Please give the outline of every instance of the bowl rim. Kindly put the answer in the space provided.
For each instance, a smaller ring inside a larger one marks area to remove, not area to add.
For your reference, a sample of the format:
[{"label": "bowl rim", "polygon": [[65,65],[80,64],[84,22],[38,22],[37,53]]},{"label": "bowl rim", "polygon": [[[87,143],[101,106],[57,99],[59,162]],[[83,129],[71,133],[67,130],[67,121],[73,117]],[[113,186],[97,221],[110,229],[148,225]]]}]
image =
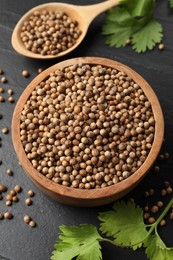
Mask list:
[{"label": "bowl rim", "polygon": [[[137,183],[144,177],[151,167],[156,159],[159,153],[162,144],[164,133],[164,120],[162,110],[160,104],[156,95],[154,91],[144,78],[135,71],[129,67],[123,64],[113,60],[105,58],[97,57],[78,57],[67,60],[58,63],[48,68],[41,73],[32,80],[28,85],[21,95],[16,105],[13,113],[12,122],[12,139],[14,148],[21,165],[27,174],[36,185],[38,185],[49,193],[53,193],[67,198],[85,200],[89,199],[94,200],[118,196],[119,193],[126,193],[126,190],[132,189],[135,183]],[[150,101],[155,120],[155,129],[154,140],[150,151],[146,159],[139,169],[134,173],[126,179],[118,183],[103,188],[91,189],[82,189],[63,186],[65,185],[58,184],[50,180],[35,169],[27,157],[20,139],[20,116],[24,105],[28,99],[31,93],[40,82],[45,80],[51,73],[58,69],[81,63],[85,64],[98,65],[102,65],[106,67],[110,67],[119,71],[123,71],[135,81],[140,87],[144,92],[149,101]]]}]

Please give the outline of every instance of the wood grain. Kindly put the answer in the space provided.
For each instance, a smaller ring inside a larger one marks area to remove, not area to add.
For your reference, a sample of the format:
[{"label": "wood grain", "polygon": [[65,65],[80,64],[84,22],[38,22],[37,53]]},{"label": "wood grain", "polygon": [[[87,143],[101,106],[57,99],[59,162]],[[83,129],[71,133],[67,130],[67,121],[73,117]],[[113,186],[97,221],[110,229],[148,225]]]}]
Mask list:
[{"label": "wood grain", "polygon": [[[21,164],[24,169],[33,182],[47,195],[52,198],[61,203],[77,206],[84,206],[89,207],[102,205],[110,203],[122,197],[132,190],[143,178],[147,173],[155,161],[161,148],[164,132],[164,121],[162,111],[158,100],[154,92],[150,86],[140,75],[130,68],[122,64],[112,60],[104,58],[92,57],[79,58],[75,58],[61,62],[52,66],[37,76],[27,87],[19,99],[14,110],[12,121],[12,138],[15,150]],[[133,174],[125,180],[111,186],[103,188],[87,190],[77,189],[63,186],[55,183],[50,180],[37,171],[31,164],[26,155],[20,140],[20,116],[24,106],[31,93],[39,83],[47,78],[51,72],[75,64],[80,64],[78,63],[98,64],[116,69],[120,71],[123,71],[137,83],[143,90],[151,104],[155,120],[155,135],[151,150],[147,158],[140,168]]]}]

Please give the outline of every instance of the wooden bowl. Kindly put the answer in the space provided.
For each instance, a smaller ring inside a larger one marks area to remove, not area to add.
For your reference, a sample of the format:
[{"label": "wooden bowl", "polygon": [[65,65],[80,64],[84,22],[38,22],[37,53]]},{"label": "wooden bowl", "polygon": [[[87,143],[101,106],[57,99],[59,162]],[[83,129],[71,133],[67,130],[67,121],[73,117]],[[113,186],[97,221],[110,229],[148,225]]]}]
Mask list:
[{"label": "wooden bowl", "polygon": [[[153,164],[158,155],[162,144],[164,132],[164,121],[162,111],[158,100],[154,92],[148,83],[136,72],[123,64],[105,58],[87,57],[82,58],[76,58],[64,61],[54,65],[44,71],[35,78],[27,87],[17,102],[14,112],[12,122],[12,138],[15,150],[19,160],[23,168],[31,179],[38,187],[41,190],[50,197],[61,203],[77,206],[84,206],[89,207],[102,205],[110,203],[122,197],[132,190],[143,178],[147,173]],[[108,187],[103,188],[91,189],[90,190],[67,187],[56,183],[50,180],[37,171],[32,165],[26,155],[20,139],[20,116],[24,106],[31,93],[39,83],[47,78],[51,72],[75,64],[81,64],[79,63],[94,64],[98,64],[116,69],[124,72],[136,82],[141,87],[151,104],[155,120],[155,133],[152,147],[145,161],[139,169],[128,178],[118,183]]]}]

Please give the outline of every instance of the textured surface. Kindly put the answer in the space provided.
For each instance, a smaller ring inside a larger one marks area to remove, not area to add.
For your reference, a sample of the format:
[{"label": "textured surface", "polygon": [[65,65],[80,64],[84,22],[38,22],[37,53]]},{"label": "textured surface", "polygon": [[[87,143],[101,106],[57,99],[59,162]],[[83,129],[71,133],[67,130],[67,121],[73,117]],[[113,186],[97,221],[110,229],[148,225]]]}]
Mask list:
[{"label": "textured surface", "polygon": [[[12,104],[7,101],[7,89],[11,87],[14,91],[14,97],[16,101],[30,81],[37,75],[38,68],[43,67],[45,68],[64,59],[59,59],[51,61],[41,61],[29,59],[18,54],[13,50],[10,42],[12,31],[19,18],[32,7],[38,4],[51,1],[32,0],[28,1],[10,0],[0,0],[0,68],[4,69],[5,75],[8,79],[8,83],[3,84],[6,91],[3,95],[6,99],[6,103],[0,103],[0,111],[3,115],[3,119],[0,120],[0,135],[2,138],[2,145],[0,148],[0,159],[4,162],[0,166],[0,181],[8,186],[9,190],[13,188],[15,184],[20,184],[23,188],[23,192],[19,195],[20,201],[12,206],[10,210],[14,215],[13,220],[4,220],[0,222],[0,253],[5,259],[16,260],[45,260],[50,259],[51,253],[59,232],[58,228],[60,224],[71,225],[77,225],[81,223],[88,223],[98,225],[97,217],[97,213],[111,208],[111,205],[97,208],[79,208],[71,207],[59,204],[45,197],[31,182],[19,165],[12,145],[11,134],[5,135],[1,134],[1,129],[6,126],[10,128],[12,115],[15,104]],[[163,25],[165,33],[164,42],[166,47],[164,51],[160,52],[156,47],[154,51],[141,55],[137,54],[129,47],[118,49],[111,48],[105,44],[105,40],[101,33],[101,29],[104,19],[104,15],[97,17],[90,27],[86,37],[82,44],[71,54],[64,58],[69,58],[83,56],[101,56],[119,61],[131,67],[144,77],[152,87],[159,98],[163,111],[165,119],[165,143],[162,151],[170,152],[170,157],[166,163],[164,162],[160,164],[161,170],[156,176],[152,169],[147,176],[141,183],[128,197],[132,197],[141,205],[146,205],[146,200],[143,195],[145,191],[152,187],[158,190],[157,196],[159,196],[159,189],[163,184],[163,180],[168,179],[173,185],[172,140],[173,119],[172,121],[173,107],[172,103],[173,95],[173,29],[172,25],[173,21],[173,13],[168,8],[167,1],[157,1],[156,15]],[[103,244],[103,260],[147,259],[142,249],[135,252],[131,250],[116,248],[111,245]],[[171,235],[173,231],[173,223],[161,229],[160,233],[170,247],[172,242]],[[38,224],[37,228],[33,229],[29,228],[23,221],[24,214],[29,214]],[[27,196],[26,192],[30,189],[34,190],[36,194],[33,198],[33,205],[29,207],[26,206],[24,201]],[[4,212],[9,209],[5,204],[5,199],[0,202],[0,211]],[[20,75],[23,69],[27,69],[30,73],[30,78],[24,78]],[[5,172],[9,168],[13,169],[14,173],[13,177],[7,176]],[[80,5],[89,4],[99,2],[92,0],[86,1],[82,0]],[[79,5],[79,1],[63,1]]]}]

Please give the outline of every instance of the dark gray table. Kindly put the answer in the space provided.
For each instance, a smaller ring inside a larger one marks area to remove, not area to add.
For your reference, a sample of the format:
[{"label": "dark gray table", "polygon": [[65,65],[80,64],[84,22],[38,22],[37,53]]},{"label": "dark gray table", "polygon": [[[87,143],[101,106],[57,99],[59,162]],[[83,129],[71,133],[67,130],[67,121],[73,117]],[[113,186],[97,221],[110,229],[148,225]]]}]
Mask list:
[{"label": "dark gray table", "polygon": [[[62,205],[51,200],[44,195],[33,185],[19,165],[11,140],[11,130],[8,135],[4,135],[0,132],[2,139],[2,145],[0,148],[0,158],[3,162],[0,168],[0,181],[8,186],[9,190],[13,188],[15,184],[20,184],[23,188],[23,192],[19,195],[20,201],[10,208],[14,215],[13,220],[4,220],[0,221],[0,253],[5,259],[16,260],[49,260],[53,249],[53,245],[58,237],[59,225],[78,225],[82,223],[87,223],[98,225],[97,216],[98,212],[110,209],[112,205],[95,208],[79,208]],[[157,1],[156,15],[163,25],[165,33],[164,41],[166,48],[162,52],[155,48],[155,50],[141,55],[137,54],[129,47],[117,49],[109,47],[105,43],[105,39],[101,34],[102,25],[104,20],[104,15],[99,16],[92,24],[83,43],[71,54],[64,58],[70,58],[80,56],[97,56],[110,58],[126,64],[131,67],[143,76],[153,88],[159,99],[162,107],[165,119],[165,136],[166,140],[163,150],[170,153],[170,157],[166,163],[160,163],[161,169],[157,176],[152,169],[147,176],[133,192],[127,196],[132,197],[141,205],[145,205],[146,200],[143,194],[147,190],[152,187],[159,191],[163,184],[163,180],[169,180],[172,185],[173,181],[172,147],[173,111],[173,106],[172,104],[173,96],[173,13],[167,8],[167,1]],[[26,58],[16,53],[12,48],[10,41],[13,28],[21,16],[28,10],[36,5],[50,1],[32,0],[28,1],[10,0],[0,0],[0,68],[4,69],[5,75],[8,79],[8,83],[4,84],[6,91],[3,95],[6,99],[6,102],[0,104],[0,111],[3,115],[3,119],[0,120],[0,130],[7,125],[10,129],[12,115],[15,104],[12,104],[7,101],[8,96],[7,89],[11,87],[14,91],[14,97],[16,101],[19,97],[27,85],[37,74],[38,68],[42,67],[46,68],[62,60],[42,61]],[[129,249],[120,249],[104,243],[102,246],[104,260],[112,260],[119,259],[123,260],[130,259],[143,260],[147,258],[142,249],[135,252]],[[172,242],[173,222],[160,230],[162,236],[170,247]],[[23,218],[24,214],[28,214],[36,220],[38,226],[34,229],[30,228],[24,223]],[[36,194],[33,200],[33,205],[28,208],[25,204],[26,193],[31,188]],[[61,1],[76,4],[90,4],[98,2],[97,0],[81,1],[74,0],[72,1]],[[4,198],[0,203],[0,212],[4,212],[9,209],[5,204]],[[21,73],[23,69],[27,69],[30,73],[30,77],[26,78],[22,77]],[[7,168],[11,168],[14,172],[14,176],[10,177],[5,174]]]}]

